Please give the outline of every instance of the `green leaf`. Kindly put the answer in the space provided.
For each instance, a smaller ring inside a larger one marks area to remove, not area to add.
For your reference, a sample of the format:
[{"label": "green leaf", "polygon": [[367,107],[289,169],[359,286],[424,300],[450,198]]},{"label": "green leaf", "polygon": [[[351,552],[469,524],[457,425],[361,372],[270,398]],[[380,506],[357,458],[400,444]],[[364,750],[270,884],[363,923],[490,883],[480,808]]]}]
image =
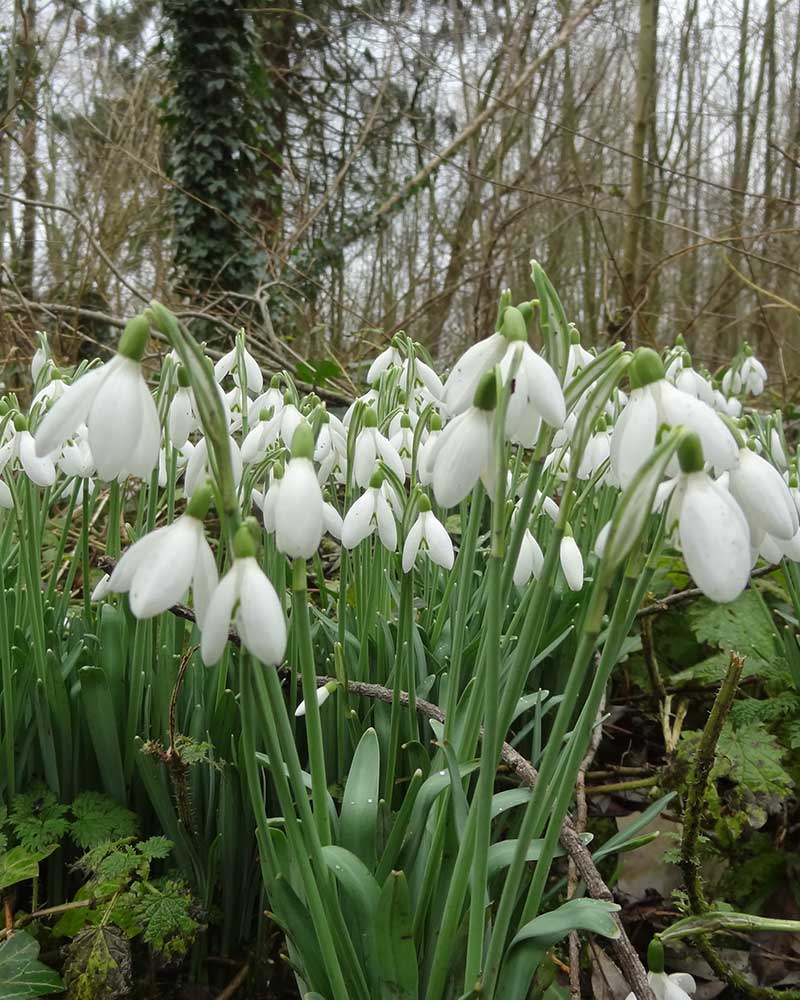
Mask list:
[{"label": "green leaf", "polygon": [[[490,846],[488,856],[488,877],[490,878],[511,865],[519,843],[517,839],[498,841]],[[526,852],[526,861],[530,862],[539,860],[544,842],[544,839],[536,839],[531,841]],[[564,855],[564,850],[559,847],[554,852],[554,857],[560,857]]]},{"label": "green leaf", "polygon": [[411,906],[407,882],[403,872],[392,871],[387,878],[380,895],[375,927],[376,945],[382,985],[381,997],[394,998],[398,1000],[417,1000],[419,988],[418,979],[418,962],[412,929]]},{"label": "green leaf", "polygon": [[68,807],[58,801],[52,791],[43,786],[38,786],[30,792],[14,797],[9,822],[21,846],[34,853],[47,849],[61,839],[67,831],[69,824],[67,817]]},{"label": "green leaf", "polygon": [[71,1000],[113,1000],[129,996],[132,984],[132,967],[129,943],[117,927],[107,926],[85,927],[69,945],[64,970],[64,978]]},{"label": "green leaf", "polygon": [[58,973],[38,961],[39,947],[38,942],[24,931],[16,931],[0,947],[0,997],[4,1000],[33,1000],[42,996],[63,992],[64,986]]},{"label": "green leaf", "polygon": [[776,660],[781,664],[782,669],[788,673],[788,667],[783,656],[783,643],[779,643],[772,618],[762,599],[756,591],[748,590],[734,601],[727,604],[716,604],[706,599],[695,601],[688,611],[689,625],[698,640],[720,649],[727,653],[734,652],[747,658],[746,667],[758,667],[760,671],[774,672]]},{"label": "green leaf", "polygon": [[135,814],[109,797],[100,793],[88,791],[80,794],[72,803],[71,810],[74,818],[70,826],[70,835],[76,845],[84,849],[90,849],[105,841],[117,840],[133,836],[136,832],[137,818]]},{"label": "green leaf", "polygon": [[31,851],[21,846],[15,847],[0,856],[0,890],[38,876],[39,870],[39,863],[51,854],[57,849],[58,844],[53,844],[39,851]]},{"label": "green leaf", "polygon": [[131,890],[123,896],[120,907],[137,933],[142,932],[142,939],[156,951],[169,960],[182,959],[187,953],[194,940],[200,925],[190,914],[195,904],[187,885],[179,879],[166,878],[145,884],[140,882],[134,884]]},{"label": "green leaf", "polygon": [[361,859],[370,869],[374,869],[375,861],[380,769],[380,756],[378,739],[375,730],[371,728],[365,731],[356,749],[345,787],[341,810],[340,837],[341,845]]},{"label": "green leaf", "polygon": [[522,996],[531,978],[549,949],[573,931],[582,930],[613,939],[620,937],[621,930],[612,915],[621,908],[616,904],[589,898],[572,899],[554,910],[536,917],[521,928],[511,943],[498,985],[497,996]]},{"label": "green leaf", "polygon": [[712,778],[725,777],[756,793],[761,792],[781,796],[788,795],[794,786],[791,776],[782,765],[784,752],[776,737],[767,731],[762,722],[735,728],[728,722],[723,728],[717,748],[717,760],[712,772]]},{"label": "green leaf", "polygon": [[635,838],[638,832],[659,816],[664,809],[677,793],[671,792],[660,798],[649,807],[638,815],[634,820],[603,844],[592,854],[595,861],[612,853],[624,850],[626,845]]},{"label": "green leaf", "polygon": [[126,790],[116,717],[108,680],[102,668],[87,666],[79,671],[82,698],[86,721],[100,772],[106,792],[122,805],[126,802]]}]

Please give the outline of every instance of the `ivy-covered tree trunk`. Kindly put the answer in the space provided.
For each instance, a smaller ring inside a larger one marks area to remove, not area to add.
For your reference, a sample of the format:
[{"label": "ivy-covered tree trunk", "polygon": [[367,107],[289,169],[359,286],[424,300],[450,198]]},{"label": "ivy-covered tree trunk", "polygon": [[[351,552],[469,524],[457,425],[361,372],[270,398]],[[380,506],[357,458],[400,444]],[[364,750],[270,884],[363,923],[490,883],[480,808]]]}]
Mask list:
[{"label": "ivy-covered tree trunk", "polygon": [[167,103],[166,121],[172,135],[169,165],[174,188],[175,262],[183,284],[195,291],[252,291],[264,269],[265,257],[253,215],[253,206],[264,201],[262,155],[263,117],[258,113],[264,85],[251,20],[234,0],[164,0],[164,10],[172,32],[171,72],[173,89]]}]

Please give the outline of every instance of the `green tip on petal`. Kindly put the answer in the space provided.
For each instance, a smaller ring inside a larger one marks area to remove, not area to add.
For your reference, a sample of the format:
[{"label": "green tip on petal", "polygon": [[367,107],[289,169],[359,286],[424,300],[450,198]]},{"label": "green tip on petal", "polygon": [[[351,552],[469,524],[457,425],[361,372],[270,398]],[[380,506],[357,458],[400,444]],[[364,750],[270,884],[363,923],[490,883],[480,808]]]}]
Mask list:
[{"label": "green tip on petal", "polygon": [[420,494],[418,501],[418,508],[420,513],[430,512],[431,508],[431,504],[430,500],[426,494]]},{"label": "green tip on petal", "polygon": [[273,465],[272,470],[273,477],[276,481],[282,479],[284,475],[284,465],[282,461],[278,461]]},{"label": "green tip on petal", "polygon": [[193,494],[187,506],[186,511],[187,515],[201,521],[206,517],[213,497],[213,490],[210,484],[206,483],[198,488]]},{"label": "green tip on petal", "polygon": [[519,308],[514,306],[510,306],[505,310],[502,327],[500,332],[510,341],[527,341],[527,327],[525,318]]},{"label": "green tip on petal", "polygon": [[648,971],[651,973],[660,974],[664,974],[664,948],[660,938],[656,936],[652,938],[648,948],[647,958],[648,962]]},{"label": "green tip on petal", "polygon": [[256,553],[256,542],[249,523],[241,524],[234,537],[233,544],[234,558],[239,559],[255,557]]},{"label": "green tip on petal", "polygon": [[378,423],[377,413],[375,411],[372,407],[368,407],[363,411],[362,426],[366,428],[377,427]]},{"label": "green tip on petal", "polygon": [[407,429],[411,429],[411,421],[409,415],[405,412],[401,417],[401,428]]},{"label": "green tip on petal", "polygon": [[485,411],[493,411],[497,404],[497,382],[494,370],[483,375],[476,390],[473,400],[473,405],[478,408]]},{"label": "green tip on petal", "polygon": [[704,458],[702,446],[699,436],[695,432],[690,432],[683,438],[678,447],[678,457],[681,470],[684,474],[690,474],[696,472],[702,471],[704,467]]},{"label": "green tip on petal", "polygon": [[630,367],[639,386],[645,386],[663,379],[665,370],[661,357],[651,348],[643,347],[636,350]]},{"label": "green tip on petal", "polygon": [[398,401],[401,405],[405,405],[407,402],[407,394],[404,390],[400,389],[398,392]]},{"label": "green tip on petal", "polygon": [[385,480],[385,476],[381,470],[377,469],[372,475],[369,482],[369,488],[379,489],[383,484]]},{"label": "green tip on petal", "polygon": [[146,316],[141,314],[136,316],[126,324],[118,345],[118,353],[135,362],[140,362],[145,352],[150,334],[150,323]]},{"label": "green tip on petal", "polygon": [[314,435],[311,426],[304,421],[298,425],[293,435],[291,451],[292,458],[299,458],[312,459],[314,450]]},{"label": "green tip on petal", "polygon": [[20,413],[16,413],[13,418],[14,429],[19,432],[24,431],[28,429],[28,422],[26,417]]},{"label": "green tip on petal", "polygon": [[270,407],[266,408],[262,408],[259,413],[259,421],[266,422],[271,420],[274,414],[274,407]]},{"label": "green tip on petal", "polygon": [[177,381],[180,388],[189,388],[190,384],[190,378],[187,369],[182,365],[178,365],[177,370]]}]

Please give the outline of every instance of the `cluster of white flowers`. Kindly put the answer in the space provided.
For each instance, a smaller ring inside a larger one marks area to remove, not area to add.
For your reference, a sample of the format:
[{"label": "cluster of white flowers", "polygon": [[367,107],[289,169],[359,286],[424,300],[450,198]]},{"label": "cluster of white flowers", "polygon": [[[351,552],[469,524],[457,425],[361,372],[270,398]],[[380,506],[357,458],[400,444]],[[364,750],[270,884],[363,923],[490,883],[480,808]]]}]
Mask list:
[{"label": "cluster of white flowers", "polygon": [[[236,347],[214,364],[213,402],[224,417],[230,472],[244,518],[255,504],[278,551],[295,561],[313,558],[326,532],[350,550],[371,538],[396,558],[405,574],[426,559],[449,572],[456,555],[446,518],[482,482],[492,502],[504,496],[516,525],[520,477],[497,483],[498,448],[510,448],[523,469],[542,440],[542,487],[525,528],[512,579],[519,587],[540,576],[544,561],[538,517],[559,519],[561,492],[574,459],[579,482],[616,495],[631,485],[656,447],[664,425],[690,431],[657,494],[655,510],[666,509],[667,530],[698,586],[715,601],[733,600],[746,585],[755,560],[800,559],[796,459],[789,463],[780,425],[773,416],[747,425],[740,396],[762,392],[767,373],[747,350],[716,384],[694,369],[682,344],[664,355],[639,349],[629,365],[629,396],[614,386],[594,413],[588,435],[577,432],[599,378],[586,377],[596,359],[573,331],[560,373],[528,343],[535,303],[504,307],[496,332],[468,349],[442,381],[419,346],[399,336],[373,361],[366,376],[370,388],[339,417],[313,393],[301,398],[290,378],[274,376],[267,382],[240,335]],[[204,535],[203,519],[219,485],[215,445],[203,436],[198,391],[176,355],[166,362],[155,399],[140,364],[150,337],[147,316],[129,322],[113,360],[82,371],[68,385],[51,361],[44,342],[33,361],[34,399],[28,416],[5,407],[0,440],[0,471],[15,467],[42,489],[74,477],[84,483],[82,498],[91,495],[95,479],[109,481],[134,476],[164,487],[172,475],[188,501],[184,515],[135,542],[97,593],[128,592],[132,612],[140,618],[159,614],[191,593],[207,664],[221,657],[232,622],[246,647],[265,663],[280,662],[286,645],[283,599],[262,570],[250,527],[236,533],[231,568],[219,580],[215,556]],[[584,588],[589,548],[602,555],[608,525],[582,549],[565,523],[558,553],[564,582],[573,592]],[[12,490],[0,479],[0,506],[12,506]],[[502,399],[503,425],[495,417]]]}]

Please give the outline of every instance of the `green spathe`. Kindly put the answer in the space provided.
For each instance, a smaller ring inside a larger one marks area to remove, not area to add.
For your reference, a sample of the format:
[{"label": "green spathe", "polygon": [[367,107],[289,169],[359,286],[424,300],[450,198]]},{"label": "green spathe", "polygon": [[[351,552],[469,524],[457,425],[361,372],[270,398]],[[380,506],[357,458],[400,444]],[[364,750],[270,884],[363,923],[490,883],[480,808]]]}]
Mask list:
[{"label": "green spathe", "polygon": [[119,342],[118,349],[119,354],[135,362],[140,362],[144,354],[149,339],[150,324],[147,316],[141,314],[136,316],[127,323]]}]

